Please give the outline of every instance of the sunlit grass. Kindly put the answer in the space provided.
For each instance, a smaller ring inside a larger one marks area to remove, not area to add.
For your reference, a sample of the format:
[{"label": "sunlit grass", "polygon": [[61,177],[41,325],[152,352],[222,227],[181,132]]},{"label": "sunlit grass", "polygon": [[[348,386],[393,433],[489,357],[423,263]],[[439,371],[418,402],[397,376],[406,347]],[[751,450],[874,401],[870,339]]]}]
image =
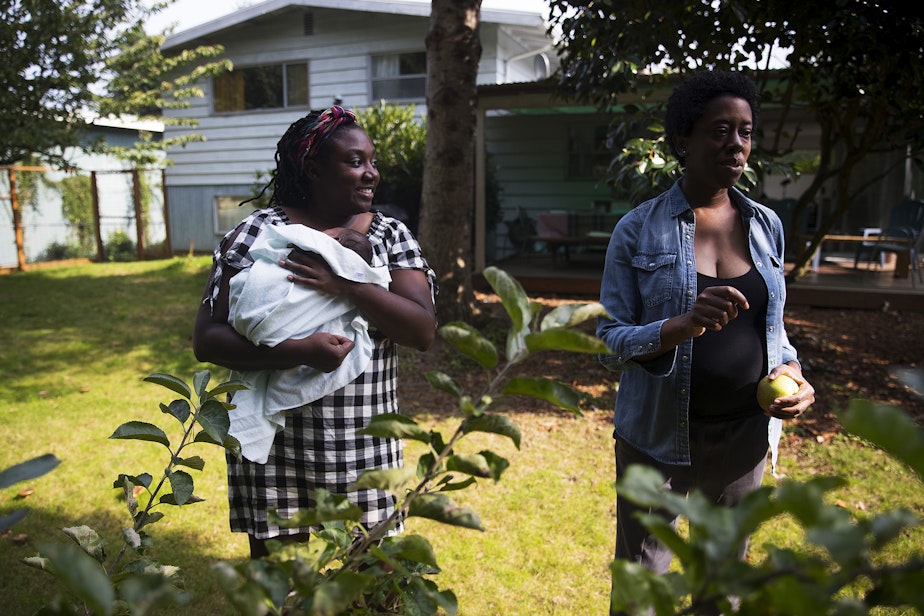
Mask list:
[{"label": "sunlit grass", "polygon": [[[102,532],[112,551],[118,548],[119,529],[131,523],[111,484],[119,473],[159,473],[166,464],[165,449],[155,444],[107,439],[117,426],[129,420],[151,421],[171,431],[176,423],[157,408],[173,398],[171,392],[140,379],[153,372],[169,372],[189,381],[196,370],[209,367],[217,379],[227,376],[224,371],[197,363],[189,345],[194,316],[208,273],[208,257],[139,263],[101,264],[55,268],[0,277],[0,443],[0,469],[48,452],[62,459],[61,466],[40,479],[0,492],[0,513],[28,505],[30,514],[0,541],[0,578],[5,614],[31,614],[55,594],[54,578],[19,563],[42,543],[66,541],[58,528],[86,524]],[[485,532],[445,527],[422,519],[409,519],[406,532],[420,533],[432,541],[442,570],[435,581],[458,594],[461,615],[605,614],[614,537],[614,466],[609,411],[590,412],[581,416],[543,411],[528,415],[510,413],[524,432],[519,451],[504,438],[476,434],[462,442],[465,452],[492,449],[512,463],[498,484],[483,480],[475,489],[453,494],[453,499],[479,513]],[[203,473],[192,472],[203,503],[165,510],[165,519],[150,528],[156,561],[180,566],[196,601],[181,612],[194,615],[233,614],[209,570],[214,561],[244,559],[247,554],[246,538],[228,531],[224,459],[220,449],[203,445],[195,452],[207,461]],[[795,453],[781,459],[781,470],[796,480],[820,474],[842,474],[849,482],[833,497],[858,517],[903,505],[924,516],[920,482],[897,463],[857,439],[838,437],[831,442],[803,441]],[[762,527],[752,541],[752,559],[765,556],[764,544],[798,548],[804,543],[799,528],[789,519]],[[888,551],[889,560],[902,560],[924,541],[919,529],[900,538]],[[425,427],[450,432],[459,420],[433,416],[415,416]],[[412,442],[405,457],[412,464],[420,452]],[[35,490],[27,499],[16,498],[24,486]]]}]

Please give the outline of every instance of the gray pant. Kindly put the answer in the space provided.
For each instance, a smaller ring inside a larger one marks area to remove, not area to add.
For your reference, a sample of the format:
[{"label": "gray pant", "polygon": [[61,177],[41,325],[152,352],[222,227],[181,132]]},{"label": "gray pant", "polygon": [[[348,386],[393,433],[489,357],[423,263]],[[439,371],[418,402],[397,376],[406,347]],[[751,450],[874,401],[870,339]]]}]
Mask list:
[{"label": "gray pant", "polygon": [[[691,422],[691,466],[664,464],[637,450],[618,437],[615,445],[617,478],[623,477],[628,465],[641,464],[657,469],[666,479],[665,486],[675,493],[687,494],[695,489],[701,492],[713,503],[734,507],[745,495],[760,487],[766,463],[768,417],[757,415],[730,422],[714,423]],[[617,495],[616,558],[635,562],[654,572],[667,573],[673,556],[670,550],[649,534],[647,530],[633,515],[641,508]],[[746,540],[740,548],[739,558],[744,559],[748,548]],[[653,511],[645,508],[645,512],[658,513],[668,518],[669,514],[661,510]],[[677,518],[671,522],[676,526]],[[613,580],[614,587],[619,580]]]}]

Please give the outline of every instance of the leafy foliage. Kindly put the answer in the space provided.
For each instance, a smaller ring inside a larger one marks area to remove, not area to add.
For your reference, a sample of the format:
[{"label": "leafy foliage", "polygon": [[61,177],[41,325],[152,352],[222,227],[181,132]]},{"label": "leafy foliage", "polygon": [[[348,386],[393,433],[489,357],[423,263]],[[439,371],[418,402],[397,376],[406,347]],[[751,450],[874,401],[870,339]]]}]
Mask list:
[{"label": "leafy foliage", "polygon": [[[674,551],[681,568],[662,577],[626,561],[613,561],[613,608],[634,614],[645,613],[650,608],[657,614],[702,613],[717,609],[749,614],[868,614],[873,608],[907,606],[919,612],[924,608],[924,554],[920,551],[904,562],[884,562],[880,555],[888,544],[922,520],[906,508],[879,513],[863,519],[854,519],[846,509],[828,502],[827,494],[848,480],[838,477],[817,477],[803,483],[787,480],[776,487],[762,487],[732,509],[712,505],[697,492],[686,498],[663,490],[663,479],[657,471],[633,465],[617,484],[617,490],[633,502],[684,517],[689,523],[688,539],[658,516],[647,514],[642,519],[647,528]],[[846,429],[870,440],[913,469],[920,479],[924,477],[924,431],[898,409],[857,401],[840,415]],[[766,560],[753,564],[736,560],[740,544],[759,527],[783,516],[790,516],[802,526],[805,542],[803,549],[782,549],[768,545]]]},{"label": "leafy foliage", "polygon": [[156,605],[182,605],[190,600],[177,567],[159,564],[149,558],[153,542],[146,529],[163,518],[164,506],[186,506],[203,500],[195,494],[193,477],[186,469],[201,471],[205,465],[201,457],[186,454],[187,448],[203,443],[218,444],[235,455],[240,455],[240,445],[229,433],[228,409],[233,406],[219,400],[219,395],[245,388],[241,382],[228,381],[209,389],[210,375],[207,370],[194,374],[193,389],[175,376],[159,373],[151,374],[143,380],[165,387],[182,397],[160,407],[161,412],[175,421],[172,438],[165,429],[146,421],[128,421],[117,428],[109,438],[156,443],[164,447],[170,458],[159,479],[148,473],[119,474],[113,484],[125,502],[132,524],[122,529],[119,552],[110,560],[105,539],[87,525],[61,529],[71,542],[63,544],[44,543],[39,546],[39,554],[24,560],[26,564],[53,574],[64,592],[43,609],[42,614],[107,614],[120,613],[143,614]]},{"label": "leafy foliage", "polygon": [[[924,162],[924,102],[919,95],[924,85],[924,14],[909,4],[849,0],[821,5],[790,0],[677,3],[664,0],[645,2],[550,0],[551,29],[560,30],[561,86],[570,93],[603,109],[613,109],[627,91],[639,94],[648,105],[663,103],[665,90],[678,73],[707,68],[755,71],[763,107],[775,111],[754,153],[755,161],[766,160],[778,170],[792,175],[793,167],[780,164],[799,150],[799,141],[812,124],[820,128],[819,155],[814,177],[799,197],[796,220],[827,184],[833,184],[836,206],[817,228],[815,243],[837,223],[857,196],[892,169],[887,166],[863,182],[851,182],[851,176],[874,155],[891,152],[903,153],[920,165]],[[656,141],[650,146],[630,141],[618,164],[629,167],[612,178],[618,187],[628,184],[643,194],[646,173],[671,171],[658,164],[666,159]],[[808,249],[791,276],[799,276],[814,247]],[[656,123],[642,124],[657,135],[664,132]],[[642,138],[651,141],[649,134],[625,134],[628,139]]]},{"label": "leafy foliage", "polygon": [[292,610],[312,614],[455,614],[459,603],[452,590],[442,590],[427,576],[440,570],[432,547],[425,537],[414,534],[388,536],[398,521],[416,516],[463,528],[484,531],[484,524],[476,512],[457,504],[450,495],[471,486],[481,479],[500,480],[510,461],[489,450],[464,451],[461,446],[464,439],[477,432],[498,435],[521,447],[520,429],[506,416],[490,412],[495,396],[507,394],[525,395],[545,400],[577,413],[579,395],[570,386],[545,379],[529,379],[513,375],[518,364],[535,352],[552,349],[588,353],[602,352],[601,341],[573,330],[573,326],[602,314],[602,307],[596,303],[562,305],[539,320],[539,304],[531,302],[518,282],[499,269],[488,268],[484,275],[503,302],[511,323],[504,352],[472,326],[459,322],[445,324],[438,333],[455,351],[479,364],[486,374],[484,391],[469,396],[449,374],[434,370],[426,375],[432,389],[457,399],[459,422],[453,434],[428,431],[409,418],[391,414],[375,417],[365,432],[378,437],[411,439],[428,446],[415,468],[368,471],[362,474],[353,489],[375,488],[391,492],[400,499],[392,518],[368,530],[359,524],[361,512],[349,506],[345,496],[320,492],[315,496],[319,506],[280,524],[319,526],[306,546],[273,545],[270,559],[233,566],[223,564],[216,567],[227,595],[242,614],[287,613]]},{"label": "leafy foliage", "polygon": [[[55,165],[66,167],[65,149],[73,147],[92,149],[100,144],[85,142],[89,120],[96,116],[129,115],[142,119],[158,116],[163,108],[183,106],[185,100],[200,93],[190,85],[196,78],[227,68],[226,62],[207,62],[184,75],[182,71],[221,52],[219,47],[201,47],[167,60],[157,50],[164,36],[147,36],[142,28],[144,19],[167,4],[128,0],[37,0],[32,2],[6,2],[0,9],[0,46],[5,52],[5,60],[0,70],[0,122],[5,128],[0,139],[0,164],[15,164],[37,155]],[[122,148],[116,152],[139,163],[150,164],[158,158],[153,152],[158,148],[149,135],[137,151]]]}]

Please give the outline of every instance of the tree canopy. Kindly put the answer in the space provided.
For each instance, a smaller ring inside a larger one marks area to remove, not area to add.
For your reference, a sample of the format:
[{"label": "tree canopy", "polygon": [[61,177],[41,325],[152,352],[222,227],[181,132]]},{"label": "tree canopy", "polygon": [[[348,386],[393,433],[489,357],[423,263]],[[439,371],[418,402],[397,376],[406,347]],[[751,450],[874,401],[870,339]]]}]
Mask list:
[{"label": "tree canopy", "polygon": [[[169,2],[153,4],[139,0],[11,0],[0,5],[0,45],[5,61],[0,69],[0,126],[0,164],[11,165],[37,156],[53,164],[66,165],[64,150],[74,147],[92,148],[85,140],[87,124],[97,117],[129,115],[140,119],[158,117],[163,108],[184,106],[186,98],[199,93],[191,85],[197,77],[228,68],[225,62],[206,62],[187,75],[182,69],[202,59],[214,58],[222,49],[214,47],[201,47],[167,59],[158,52],[164,34],[148,36],[143,29],[144,19],[165,7]],[[152,147],[141,144],[138,149],[124,149],[117,152],[142,164],[153,162]]]},{"label": "tree canopy", "polygon": [[[813,183],[800,195],[796,216],[811,203],[825,184],[835,185],[833,211],[817,227],[815,243],[838,222],[855,197],[876,181],[875,177],[863,183],[850,182],[858,167],[876,153],[904,152],[920,165],[924,148],[924,25],[924,15],[916,5],[878,0],[829,0],[814,3],[794,0],[701,0],[691,3],[656,0],[644,2],[550,0],[551,27],[560,30],[561,84],[570,94],[605,109],[614,106],[627,91],[644,95],[660,81],[678,73],[713,68],[751,71],[761,91],[762,105],[776,108],[776,125],[767,127],[755,155],[780,160],[793,152],[801,131],[811,122],[820,128],[819,155]],[[795,275],[800,275],[812,249],[796,264]],[[636,170],[650,172],[650,165],[639,165]]]}]

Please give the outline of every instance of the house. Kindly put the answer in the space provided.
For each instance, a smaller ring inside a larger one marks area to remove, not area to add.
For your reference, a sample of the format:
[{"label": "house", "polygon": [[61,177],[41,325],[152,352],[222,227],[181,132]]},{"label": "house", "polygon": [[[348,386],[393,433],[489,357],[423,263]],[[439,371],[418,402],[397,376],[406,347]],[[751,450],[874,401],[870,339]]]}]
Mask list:
[{"label": "house", "polygon": [[[429,26],[429,2],[370,0],[268,0],[167,37],[163,52],[168,54],[201,44],[221,44],[235,68],[229,73],[200,84],[205,92],[181,115],[194,117],[205,140],[167,152],[175,163],[165,172],[172,248],[176,252],[210,250],[226,232],[244,216],[237,204],[251,195],[259,174],[271,170],[277,140],[292,122],[312,109],[325,108],[336,102],[354,110],[376,105],[381,101],[412,104],[425,115],[426,60],[425,39]],[[515,83],[545,78],[556,69],[556,60],[542,14],[517,10],[482,9],[480,31],[482,54],[477,77],[477,84]],[[523,173],[524,164],[515,162],[516,156],[499,155],[514,180]],[[588,194],[594,191],[594,181],[586,181]],[[166,138],[179,129],[167,125]],[[542,156],[542,149],[533,149],[532,154]]]},{"label": "house", "polygon": [[[165,54],[202,44],[222,44],[234,66],[233,72],[200,84],[205,94],[181,114],[196,118],[206,140],[168,151],[175,164],[165,171],[172,251],[211,251],[221,236],[244,216],[237,204],[251,196],[259,176],[272,168],[276,142],[290,123],[311,109],[325,108],[335,102],[357,109],[387,102],[413,104],[425,115],[426,60],[425,38],[429,25],[430,2],[387,0],[268,0],[173,35],[164,42]],[[612,154],[606,140],[610,118],[591,108],[560,99],[550,75],[557,69],[557,59],[541,13],[514,10],[482,9],[480,31],[483,50],[477,77],[478,103],[475,142],[475,272],[518,251],[543,248],[529,237],[546,233],[540,226],[578,225],[580,233],[609,233],[615,218],[634,205],[614,198],[603,179]],[[884,217],[903,192],[906,174],[894,173],[861,196],[863,207],[852,209],[836,231],[849,234]],[[775,200],[798,196],[809,179],[805,176],[793,184],[772,176],[761,188],[766,199]],[[797,150],[817,152],[817,128],[810,122],[799,129]],[[490,216],[485,196],[489,175],[500,186],[500,216]],[[832,189],[818,198],[818,209],[830,208]],[[773,126],[774,109],[764,106],[764,126]],[[874,178],[883,166],[877,163],[861,172]],[[603,252],[599,245],[583,248],[594,253]],[[168,126],[165,136],[182,129]],[[529,224],[515,232],[520,220]]]},{"label": "house", "polygon": [[[109,153],[89,151],[90,146],[102,140],[111,147],[131,148],[146,134],[155,142],[159,142],[163,131],[163,123],[132,118],[88,118],[86,130],[79,147],[68,148],[61,153],[70,164],[69,170],[40,166],[13,166],[0,169],[0,202],[8,207],[0,207],[0,271],[20,269],[27,264],[59,260],[69,256],[91,257],[99,253],[114,235],[135,239],[138,233],[134,177],[153,189],[147,190],[147,210],[144,216],[144,239],[147,244],[163,246],[167,240],[159,170],[134,171],[130,163]],[[97,214],[95,226],[85,218],[90,212],[66,212],[62,181],[86,176],[88,186],[94,182]],[[16,186],[18,218],[13,211],[12,186]],[[75,224],[74,217],[83,221]]]}]

